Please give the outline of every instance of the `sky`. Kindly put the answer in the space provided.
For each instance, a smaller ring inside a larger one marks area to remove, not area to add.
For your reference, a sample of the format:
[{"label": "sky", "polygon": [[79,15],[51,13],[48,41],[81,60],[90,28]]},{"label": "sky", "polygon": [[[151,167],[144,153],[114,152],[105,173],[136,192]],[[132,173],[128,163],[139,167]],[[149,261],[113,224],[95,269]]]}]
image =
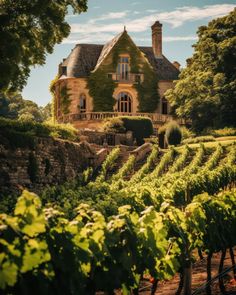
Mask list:
[{"label": "sky", "polygon": [[186,63],[186,59],[192,56],[193,50],[192,46],[197,40],[197,30],[199,26],[208,24],[211,19],[226,15],[236,7],[236,0],[221,1],[213,0],[88,0],[88,9],[85,13],[74,15],[69,10],[66,19],[71,27],[71,34],[60,44],[56,45],[52,54],[48,55],[44,66],[37,66],[32,69],[28,82],[22,93],[24,98],[34,101],[39,105],[45,106],[51,99],[49,88],[51,80],[57,75],[58,66],[62,59],[67,57],[75,45],[80,43],[103,44],[107,42],[123,30],[125,25],[128,33],[136,44],[140,46],[151,46],[151,25],[158,19],[163,25],[163,53],[171,62],[178,61],[183,68]]}]

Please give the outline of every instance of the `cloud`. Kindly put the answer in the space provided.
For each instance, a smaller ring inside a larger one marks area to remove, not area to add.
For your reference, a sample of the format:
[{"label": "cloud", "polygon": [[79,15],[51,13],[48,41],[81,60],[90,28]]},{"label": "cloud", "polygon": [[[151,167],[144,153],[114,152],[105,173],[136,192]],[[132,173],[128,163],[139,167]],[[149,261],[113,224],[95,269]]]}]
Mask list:
[{"label": "cloud", "polygon": [[164,36],[163,39],[164,42],[182,41],[193,41],[197,40],[197,36]]},{"label": "cloud", "polygon": [[91,43],[91,41],[94,43],[99,44],[103,44],[107,42],[113,38],[115,36],[112,34],[104,33],[90,34],[82,33],[84,34],[79,33],[81,34],[73,34],[71,35],[67,38],[63,40],[62,44],[76,44]]},{"label": "cloud", "polygon": [[[174,9],[176,10],[157,13],[153,13],[132,19],[128,19],[128,15],[135,17],[134,14],[138,12],[129,13],[131,11],[112,12],[102,15],[87,22],[82,24],[76,23],[71,24],[71,36],[62,42],[64,43],[93,42],[105,42],[112,38],[116,34],[122,31],[125,25],[126,25],[128,32],[141,33],[150,30],[150,26],[157,20],[170,25],[175,28],[189,22],[215,18],[225,15],[234,9],[236,5],[230,4],[219,4],[215,5],[209,5],[202,7],[187,6]],[[181,41],[196,40],[196,37],[192,36],[164,37],[164,42]],[[79,34],[79,36],[76,35],[76,42],[75,39],[75,34]],[[109,22],[105,24],[104,21],[111,21]],[[115,22],[115,20],[119,20],[119,22]]]},{"label": "cloud", "polygon": [[139,2],[134,2],[130,4],[132,5],[130,6],[135,6],[141,3]]},{"label": "cloud", "polygon": [[200,20],[208,18],[213,18],[220,17],[228,13],[234,9],[236,5],[232,4],[218,4],[216,5],[208,5],[201,8],[199,7],[189,7],[187,6],[178,8],[175,10],[171,12],[164,12],[154,15],[161,21],[166,22],[170,24],[174,27],[182,26],[185,22],[194,21]]},{"label": "cloud", "polygon": [[[109,34],[107,33],[99,33],[95,35],[93,34],[77,34],[71,35],[67,38],[63,40],[63,44],[76,44],[81,43],[79,44],[86,43],[90,43],[92,39],[93,43],[95,43],[99,44],[103,44],[107,42],[113,38],[115,36],[111,33]],[[164,42],[189,41],[193,41],[197,40],[197,36],[164,36],[163,39]],[[148,44],[151,42],[151,38],[133,37],[135,38],[133,38],[136,43],[138,42],[142,42],[143,43]]]},{"label": "cloud", "polygon": [[120,12],[111,12],[107,14],[102,15],[101,17],[95,18],[89,21],[90,24],[93,24],[99,21],[103,21],[117,19],[122,19],[127,16],[127,15],[129,11],[124,11]]},{"label": "cloud", "polygon": [[147,10],[146,11],[146,12],[151,13],[157,12],[157,10],[155,9],[149,9]]}]

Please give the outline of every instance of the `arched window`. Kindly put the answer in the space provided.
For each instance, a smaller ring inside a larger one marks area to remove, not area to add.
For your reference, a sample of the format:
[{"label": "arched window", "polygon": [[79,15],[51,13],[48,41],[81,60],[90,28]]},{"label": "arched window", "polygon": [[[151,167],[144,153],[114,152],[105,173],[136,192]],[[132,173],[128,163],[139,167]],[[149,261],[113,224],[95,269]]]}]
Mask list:
[{"label": "arched window", "polygon": [[81,94],[80,97],[79,102],[79,106],[80,112],[86,112],[86,98],[85,94]]},{"label": "arched window", "polygon": [[129,78],[129,57],[123,57],[121,56],[118,63],[117,72],[117,77],[118,75],[117,80],[120,81],[120,80],[127,81]]},{"label": "arched window", "polygon": [[130,95],[126,92],[122,92],[120,93],[119,93],[118,97],[117,106],[118,112],[120,112],[131,113],[132,111],[132,100]]},{"label": "arched window", "polygon": [[168,103],[165,97],[163,97],[162,100],[162,114],[168,114]]}]

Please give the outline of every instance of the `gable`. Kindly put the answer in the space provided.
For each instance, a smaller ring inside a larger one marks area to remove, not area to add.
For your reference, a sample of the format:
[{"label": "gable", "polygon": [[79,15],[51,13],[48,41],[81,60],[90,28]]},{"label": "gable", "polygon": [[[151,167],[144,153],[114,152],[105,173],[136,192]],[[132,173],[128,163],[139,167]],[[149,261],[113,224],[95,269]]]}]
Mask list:
[{"label": "gable", "polygon": [[[124,32],[122,32],[105,45],[89,44],[77,44],[70,54],[63,62],[60,66],[67,66],[66,77],[73,78],[88,77],[92,71],[96,69],[108,58],[110,53],[115,49],[115,45],[117,44]],[[156,73],[159,80],[177,80],[180,72],[175,67],[164,55],[162,59],[155,58],[152,47],[137,47],[129,36],[127,33],[127,35],[130,39],[130,44],[134,44],[148,61]]]},{"label": "gable", "polygon": [[130,57],[131,72],[136,73],[141,72],[143,66],[148,64],[151,69],[153,67],[140,49],[139,49],[125,30],[120,34],[118,35],[110,42],[105,45],[98,60],[97,64],[93,72],[97,70],[103,66],[108,72],[115,72],[119,61],[119,56],[123,54],[128,54]]}]

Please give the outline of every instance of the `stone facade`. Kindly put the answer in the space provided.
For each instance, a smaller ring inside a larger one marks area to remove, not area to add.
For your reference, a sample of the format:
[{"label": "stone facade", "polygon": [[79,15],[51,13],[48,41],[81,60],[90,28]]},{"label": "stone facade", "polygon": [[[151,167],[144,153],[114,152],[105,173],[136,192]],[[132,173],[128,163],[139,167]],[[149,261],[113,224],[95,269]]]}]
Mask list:
[{"label": "stone facade", "polygon": [[[111,41],[104,45],[86,44],[79,44],[73,49],[71,53],[59,66],[59,78],[55,85],[56,96],[56,117],[59,122],[72,122],[76,128],[82,129],[86,128],[99,129],[101,121],[107,117],[112,117],[113,115],[104,114],[103,117],[92,113],[94,112],[93,99],[90,95],[87,83],[89,75],[98,69],[102,66],[110,66],[113,62],[113,55],[112,51],[116,43],[118,43],[123,34],[127,34],[133,44],[132,40],[129,36],[126,31],[118,35]],[[136,47],[141,52],[143,57],[157,74],[158,82],[156,86],[159,93],[160,99],[157,109],[153,110],[152,114],[159,114],[168,115],[170,111],[170,107],[165,97],[165,92],[174,86],[174,80],[178,79],[180,63],[176,62],[171,63],[162,53],[162,25],[157,20],[152,27],[152,47]],[[139,115],[139,107],[138,94],[135,86],[137,77],[142,82],[144,78],[143,73],[131,73],[128,64],[129,73],[120,79],[120,69],[113,73],[107,72],[115,82],[116,85],[113,96],[116,101],[112,111],[118,115],[124,115],[127,113],[130,115]],[[63,86],[67,87],[70,101],[70,105],[67,113],[65,114],[61,106],[61,90]],[[120,97],[121,93],[126,93],[131,101],[131,107],[120,109]],[[130,52],[119,54],[119,58],[125,57],[130,61],[131,57],[129,53]],[[158,125],[162,122],[153,122]],[[83,103],[83,97],[85,102]]]}]

